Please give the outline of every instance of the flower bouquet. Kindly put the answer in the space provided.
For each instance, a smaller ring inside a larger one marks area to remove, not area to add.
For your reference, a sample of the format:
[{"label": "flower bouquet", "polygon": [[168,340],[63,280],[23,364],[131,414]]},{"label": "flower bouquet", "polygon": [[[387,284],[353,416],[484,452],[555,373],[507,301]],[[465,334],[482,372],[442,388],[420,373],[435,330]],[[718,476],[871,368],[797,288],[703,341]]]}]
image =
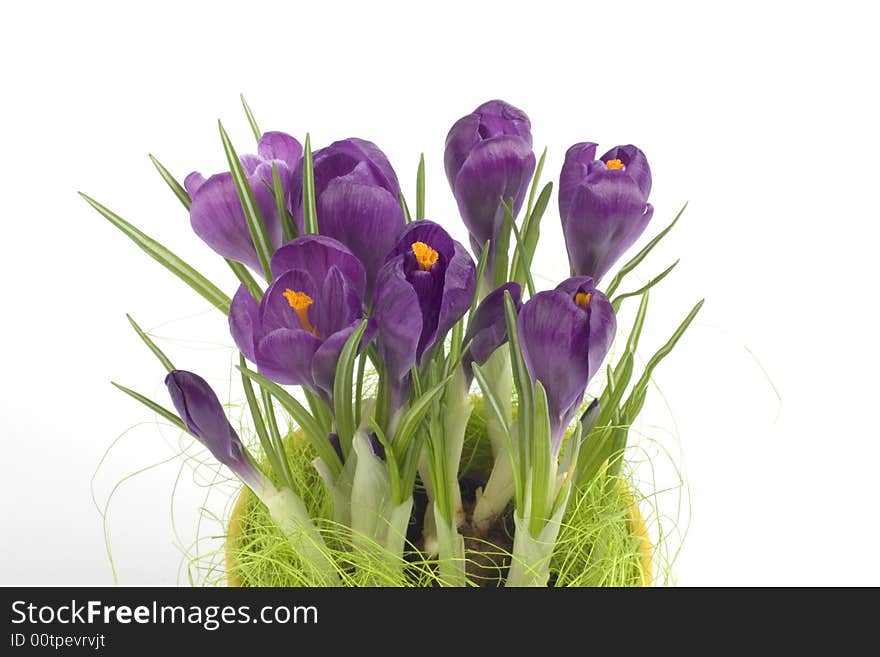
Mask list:
[{"label": "flower bouquet", "polygon": [[[201,443],[244,484],[228,522],[226,565],[229,584],[332,586],[545,586],[650,584],[652,544],[623,458],[630,426],[642,408],[651,374],[697,315],[700,301],[636,376],[635,358],[651,288],[668,274],[672,266],[635,291],[618,293],[621,283],[676,223],[662,230],[605,285],[599,285],[652,219],[650,167],[641,149],[617,146],[598,158],[596,143],[577,143],[567,151],[559,179],[558,204],[572,276],[549,290],[537,291],[530,269],[554,183],[539,184],[546,152],[536,159],[527,114],[503,101],[489,101],[457,121],[448,133],[443,163],[469,237],[471,251],[426,217],[424,159],[419,165],[414,212],[410,211],[390,162],[376,144],[356,138],[339,141],[317,151],[284,133],[260,131],[246,103],[245,110],[257,141],[256,155],[239,155],[220,124],[229,171],[209,176],[191,172],[181,185],[155,158],[154,165],[188,211],[194,232],[227,263],[241,284],[231,297],[172,252],[90,197],[84,198],[107,219],[224,314],[239,354],[238,374],[250,420],[234,427],[216,393],[200,375],[178,367],[132,319],[134,328],[168,372],[165,379],[174,411],[124,386],[117,386]],[[616,314],[627,299],[640,300],[634,321],[613,363],[605,360],[618,334]],[[602,392],[585,400],[588,383],[596,376],[605,379]]]}]

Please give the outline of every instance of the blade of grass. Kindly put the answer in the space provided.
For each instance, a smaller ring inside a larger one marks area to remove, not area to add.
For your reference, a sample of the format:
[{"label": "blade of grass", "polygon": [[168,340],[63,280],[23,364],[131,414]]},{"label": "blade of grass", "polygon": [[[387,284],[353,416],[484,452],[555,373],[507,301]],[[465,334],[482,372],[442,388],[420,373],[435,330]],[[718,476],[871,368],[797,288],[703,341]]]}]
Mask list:
[{"label": "blade of grass", "polygon": [[126,317],[133,328],[140,338],[159,360],[168,372],[176,369],[168,357],[164,353],[141,328],[129,314],[126,314]]},{"label": "blade of grass", "polygon": [[680,260],[676,260],[675,262],[662,272],[650,280],[647,284],[635,291],[621,294],[614,298],[611,303],[615,313],[617,313],[623,300],[627,298],[642,295],[661,281],[679,264]]},{"label": "blade of grass", "polygon": [[273,247],[255,199],[253,191],[246,176],[238,156],[221,122],[217,121],[224,149],[239,199],[246,221],[251,238],[255,247],[258,258],[265,275],[266,280],[271,281],[272,277],[269,264],[273,251]]},{"label": "blade of grass", "polygon": [[308,133],[305,140],[303,160],[303,175],[302,188],[303,200],[304,232],[307,234],[318,234],[318,228],[313,161],[313,157],[310,138]]},{"label": "blade of grass", "polygon": [[110,381],[112,385],[123,392],[141,403],[166,419],[183,431],[189,432],[183,421],[174,413],[163,407],[145,396],[115,382]]},{"label": "blade of grass", "polygon": [[172,175],[152,154],[148,154],[151,161],[163,179],[171,190],[184,206],[189,211],[192,202],[188,193],[185,189]]},{"label": "blade of grass", "polygon": [[284,196],[277,164],[273,162],[272,166],[273,186],[273,193],[276,203],[276,207],[281,223],[283,239],[285,243],[297,237],[298,233],[294,220],[287,208]]},{"label": "blade of grass", "polygon": [[217,287],[196,270],[154,239],[148,236],[113,212],[88,196],[80,192],[80,194],[89,204],[139,246],[146,253],[165,267],[225,314],[229,311],[230,299]]},{"label": "blade of grass", "polygon": [[399,192],[398,197],[399,203],[403,212],[406,224],[412,223],[412,218],[406,201],[404,196],[402,192]]},{"label": "blade of grass", "polygon": [[651,251],[671,230],[675,226],[687,207],[688,203],[685,203],[680,210],[671,223],[656,236],[641,250],[631,260],[624,264],[612,280],[605,294],[610,298],[619,286],[625,276],[637,266]]},{"label": "blade of grass", "polygon": [[416,196],[416,219],[419,220],[425,219],[426,214],[425,213],[426,208],[425,203],[425,166],[424,153],[421,153],[417,173]]},{"label": "blade of grass", "polygon": [[342,464],[326,435],[307,409],[289,393],[284,388],[259,374],[245,367],[237,367],[243,374],[271,393],[300,426],[305,434],[307,439],[327,466],[335,476],[338,476],[342,468]]},{"label": "blade of grass", "polygon": [[258,127],[257,123],[243,93],[239,95],[240,97],[243,108],[252,131],[257,142],[259,142],[262,136],[262,134]]}]

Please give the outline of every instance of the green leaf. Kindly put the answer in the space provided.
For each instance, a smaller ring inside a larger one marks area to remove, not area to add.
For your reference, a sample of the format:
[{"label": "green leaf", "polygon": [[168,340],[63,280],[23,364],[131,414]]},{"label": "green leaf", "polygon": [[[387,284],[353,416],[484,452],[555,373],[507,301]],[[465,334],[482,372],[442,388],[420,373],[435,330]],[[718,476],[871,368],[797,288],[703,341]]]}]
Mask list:
[{"label": "green leaf", "polygon": [[276,209],[280,218],[282,230],[283,239],[285,243],[297,237],[298,233],[294,220],[287,208],[279,172],[278,173],[277,164],[273,162],[272,166],[273,184],[273,193],[276,204]]},{"label": "green leaf", "polygon": [[273,252],[273,247],[250,185],[237,154],[221,122],[217,121],[219,128],[224,149],[250,235],[256,249],[257,256],[264,271],[266,280],[272,279],[269,263]]},{"label": "green leaf", "polygon": [[[150,155],[149,157],[159,172],[163,179],[188,211],[189,211],[192,202],[190,197],[184,188],[154,156]],[[238,262],[225,258],[224,259],[230,268],[242,284],[244,284],[258,302],[262,297],[262,292],[248,270]]]},{"label": "green leaf", "polygon": [[115,382],[110,382],[113,386],[135,399],[166,419],[183,431],[189,432],[185,424],[177,415],[141,394],[123,386]]},{"label": "green leaf", "polygon": [[670,232],[684,212],[688,204],[685,203],[680,210],[671,223],[665,228],[629,261],[624,265],[621,268],[612,280],[605,294],[610,298],[619,286],[625,276],[637,266],[666,235]]},{"label": "green leaf", "polygon": [[393,449],[384,432],[375,419],[371,419],[370,424],[372,430],[383,447],[385,451],[385,456],[387,460],[393,499],[396,504],[403,502],[411,493],[405,492],[401,485],[401,474],[397,460]]},{"label": "green leaf", "polygon": [[513,224],[512,209],[512,200],[508,202],[503,198],[499,200],[504,208],[504,216],[502,225],[498,235],[497,247],[495,253],[495,262],[494,279],[492,283],[492,289],[496,288],[509,280],[508,275],[509,249],[511,230]]},{"label": "green leaf", "polygon": [[704,299],[698,302],[679,326],[667,342],[649,359],[644,372],[633,388],[631,393],[624,406],[624,414],[632,421],[641,410],[645,400],[646,392],[652,373],[662,360],[669,354],[700,311],[704,303]]},{"label": "green leaf", "polygon": [[310,138],[308,133],[305,140],[303,160],[303,175],[302,188],[303,200],[304,232],[307,234],[318,234],[318,228],[315,189],[313,157]]},{"label": "green leaf", "polygon": [[336,452],[319,425],[305,407],[278,384],[245,367],[237,368],[246,376],[271,393],[300,426],[305,434],[307,439],[335,477],[341,472],[342,464]]},{"label": "green leaf", "polygon": [[332,417],[326,403],[315,393],[303,387],[302,391],[307,400],[309,407],[312,416],[319,425],[322,433],[329,434],[332,429]]},{"label": "green leaf", "polygon": [[347,457],[351,449],[352,440],[356,429],[353,402],[353,383],[354,367],[357,356],[358,349],[368,321],[364,319],[359,326],[346,341],[340,353],[336,368],[333,389],[333,402],[337,431],[344,456]]},{"label": "green leaf", "polygon": [[497,423],[502,432],[506,442],[514,476],[515,494],[515,502],[516,508],[521,508],[524,491],[524,482],[521,474],[523,470],[520,466],[520,459],[509,428],[504,405],[498,399],[491,385],[486,378],[481,368],[477,363],[473,363],[472,370],[475,378],[483,394],[483,398],[497,419]]},{"label": "green leaf", "polygon": [[259,303],[263,296],[263,292],[259,285],[245,266],[237,262],[230,259],[225,259],[227,264],[239,280],[248,290],[254,299]]},{"label": "green leaf", "polygon": [[416,195],[416,220],[424,220],[426,215],[425,196],[425,165],[424,154],[422,153],[420,157],[417,174]]},{"label": "green leaf", "polygon": [[504,291],[504,302],[505,318],[508,336],[513,379],[517,394],[518,403],[517,424],[519,439],[519,460],[520,466],[526,472],[530,466],[525,437],[531,429],[531,421],[533,409],[533,386],[522,355],[522,347],[518,328],[517,313],[510,292]]},{"label": "green leaf", "polygon": [[479,289],[486,269],[488,258],[492,243],[491,240],[487,240],[482,249],[476,268],[476,283],[474,294],[468,314],[468,318],[467,322],[469,327],[475,311],[480,300],[480,296]]},{"label": "green leaf", "polygon": [[412,218],[406,201],[404,196],[402,192],[399,192],[398,197],[399,203],[403,212],[406,224],[412,223]]},{"label": "green leaf", "polygon": [[[514,257],[514,264],[519,260],[524,262],[528,261],[528,257],[524,253],[524,244],[519,231],[513,221],[511,226],[516,242]],[[535,286],[529,266],[523,267],[525,281],[530,297],[535,295]],[[518,280],[515,275],[513,280]]]},{"label": "green leaf", "polygon": [[544,388],[541,382],[537,381],[534,387],[534,402],[533,429],[529,437],[531,458],[530,469],[532,475],[531,482],[531,510],[530,530],[533,536],[538,536],[546,523],[548,508],[548,499],[551,487],[555,482],[550,481],[551,470],[550,463],[552,446],[551,442],[548,399]]},{"label": "green leaf", "polygon": [[125,316],[140,338],[159,360],[168,372],[176,369],[168,357],[164,353],[141,328],[129,314]]},{"label": "green leaf", "polygon": [[614,298],[611,303],[616,314],[618,312],[622,301],[626,298],[642,295],[661,281],[676,267],[680,260],[676,260],[675,262],[662,272],[650,280],[647,284],[635,291],[621,294]]},{"label": "green leaf", "polygon": [[171,174],[152,154],[148,154],[150,159],[167,185],[174,193],[187,210],[189,210],[192,202],[188,193],[185,189]]},{"label": "green leaf", "polygon": [[293,488],[294,484],[293,477],[278,427],[271,395],[266,389],[261,388],[261,396],[265,413],[266,425],[268,429],[270,440],[270,444],[274,446],[277,456],[277,461],[280,466],[279,476],[287,483],[288,487]]},{"label": "green leaf", "polygon": [[[269,461],[271,468],[279,477],[284,478],[285,472],[279,459],[279,453],[267,430],[260,407],[250,380],[242,371],[241,378],[246,399],[256,432],[264,452]],[[246,368],[246,363],[243,355],[239,354],[240,368]]]},{"label": "green leaf", "polygon": [[132,240],[145,252],[177,276],[223,313],[228,314],[230,302],[230,298],[201,274],[165,247],[130,224],[112,211],[86,195],[80,192],[81,196],[95,209]]},{"label": "green leaf", "polygon": [[257,142],[262,138],[262,134],[247,102],[243,93],[240,96],[241,102],[252,131]]},{"label": "green leaf", "polygon": [[522,254],[519,258],[515,253],[511,270],[512,279],[524,283],[526,279],[526,274],[530,274],[530,269],[540,236],[540,224],[548,206],[554,183],[548,182],[543,188],[533,209],[526,217],[521,230],[523,245]]},{"label": "green leaf", "polygon": [[404,457],[416,431],[421,421],[433,402],[442,394],[451,375],[427,390],[409,407],[400,420],[392,442],[397,452],[397,457],[400,459]]},{"label": "green leaf", "polygon": [[545,147],[538,161],[530,187],[527,205],[526,217],[531,216],[534,205],[535,194],[540,181],[547,153],[547,147]]}]

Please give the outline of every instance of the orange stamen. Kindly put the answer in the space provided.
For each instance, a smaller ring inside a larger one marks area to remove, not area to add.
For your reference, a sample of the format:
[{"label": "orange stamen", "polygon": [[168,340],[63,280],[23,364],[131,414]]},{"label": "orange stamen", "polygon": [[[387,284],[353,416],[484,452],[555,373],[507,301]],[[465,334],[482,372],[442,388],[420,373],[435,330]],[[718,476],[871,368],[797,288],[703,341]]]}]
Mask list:
[{"label": "orange stamen", "polygon": [[420,269],[424,271],[430,271],[432,267],[437,261],[439,257],[438,252],[423,242],[414,242],[411,247]]},{"label": "orange stamen", "polygon": [[620,159],[613,159],[606,162],[607,169],[612,170],[624,170],[625,166]]},{"label": "orange stamen", "polygon": [[286,289],[283,295],[287,300],[291,308],[293,308],[297,314],[301,325],[305,330],[313,334],[317,334],[317,330],[310,322],[308,318],[308,310],[314,301],[310,296],[303,292]]},{"label": "orange stamen", "polygon": [[591,293],[578,292],[575,296],[575,304],[583,308],[588,307],[591,299]]}]

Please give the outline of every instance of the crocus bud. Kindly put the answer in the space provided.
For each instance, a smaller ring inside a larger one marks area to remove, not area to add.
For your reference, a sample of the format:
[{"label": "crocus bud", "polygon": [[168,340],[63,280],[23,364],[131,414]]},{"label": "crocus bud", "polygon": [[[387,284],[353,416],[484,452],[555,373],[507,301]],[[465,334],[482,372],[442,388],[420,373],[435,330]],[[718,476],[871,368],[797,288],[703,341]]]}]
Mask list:
[{"label": "crocus bud", "polygon": [[440,225],[427,220],[412,222],[390,253],[387,261],[377,276],[375,307],[380,354],[392,383],[393,406],[399,406],[405,379],[414,364],[421,364],[434,345],[443,340],[448,331],[469,309],[475,290],[475,264],[462,245],[452,239]]},{"label": "crocus bud", "polygon": [[559,207],[572,276],[590,276],[597,283],[644,231],[653,214],[653,207],[647,201],[651,188],[651,174],[649,165],[642,151],[632,145],[615,147],[600,158],[595,159],[597,144],[586,142],[573,145],[567,152],[560,176]]},{"label": "crocus bud", "polygon": [[[271,269],[274,279],[259,304],[242,285],[232,300],[229,316],[230,330],[239,350],[255,364],[262,374],[278,383],[305,386],[329,400],[332,395],[336,364],[346,341],[361,323],[365,276],[363,265],[344,245],[326,236],[306,235],[291,241],[276,251],[271,260]],[[361,348],[370,342],[374,328],[369,323],[361,342]]]},{"label": "crocus bud", "polygon": [[[262,275],[263,271],[242,209],[231,173],[226,172],[213,175],[206,179],[199,172],[192,172],[185,180],[185,187],[191,198],[190,218],[193,231],[218,254],[246,265]],[[282,229],[273,190],[273,164],[277,168],[285,200],[290,210],[293,171],[301,159],[302,148],[297,140],[286,134],[278,132],[267,132],[261,138],[258,147],[258,155],[242,155],[240,160],[266,228],[272,247],[276,248],[282,244]]]},{"label": "crocus bud", "polygon": [[467,385],[471,383],[473,377],[472,364],[483,365],[489,358],[495,350],[507,342],[508,337],[504,305],[504,295],[506,291],[510,293],[517,314],[522,307],[520,283],[508,282],[489,293],[480,303],[474,313],[464,337],[463,344],[470,347],[462,360]]},{"label": "crocus bud", "polygon": [[554,450],[558,450],[567,427],[580,405],[588,383],[601,366],[613,340],[616,330],[616,318],[611,305],[605,295],[598,291],[589,277],[574,277],[563,282],[555,290],[538,293],[524,304],[519,314],[518,324],[523,357],[532,382],[540,381],[546,390],[550,415],[551,439]]},{"label": "crocus bud", "polygon": [[218,461],[225,465],[247,485],[258,493],[262,493],[265,488],[264,477],[248,457],[237,434],[228,420],[221,404],[210,385],[201,377],[191,372],[180,370],[172,370],[166,377],[165,381],[174,406],[190,433],[199,438]]},{"label": "crocus bud", "polygon": [[536,163],[533,151],[529,119],[524,112],[503,101],[493,100],[480,105],[474,112],[463,117],[454,124],[447,136],[444,161],[446,174],[463,220],[470,234],[470,241],[475,254],[479,257],[487,240],[492,240],[486,271],[486,279],[490,281],[494,278],[495,247],[504,217],[502,200],[513,199],[513,215],[517,215],[523,203]]},{"label": "crocus bud", "polygon": [[[400,187],[395,173],[384,153],[374,144],[368,141],[353,138],[335,142],[313,154],[316,205],[319,233],[340,241],[363,263],[366,274],[366,287],[364,301],[368,305],[372,299],[375,277],[387,254],[397,241],[405,226],[405,220],[399,201]],[[296,204],[295,215],[300,223],[303,216],[301,189],[302,181],[302,164],[294,173]]]}]

